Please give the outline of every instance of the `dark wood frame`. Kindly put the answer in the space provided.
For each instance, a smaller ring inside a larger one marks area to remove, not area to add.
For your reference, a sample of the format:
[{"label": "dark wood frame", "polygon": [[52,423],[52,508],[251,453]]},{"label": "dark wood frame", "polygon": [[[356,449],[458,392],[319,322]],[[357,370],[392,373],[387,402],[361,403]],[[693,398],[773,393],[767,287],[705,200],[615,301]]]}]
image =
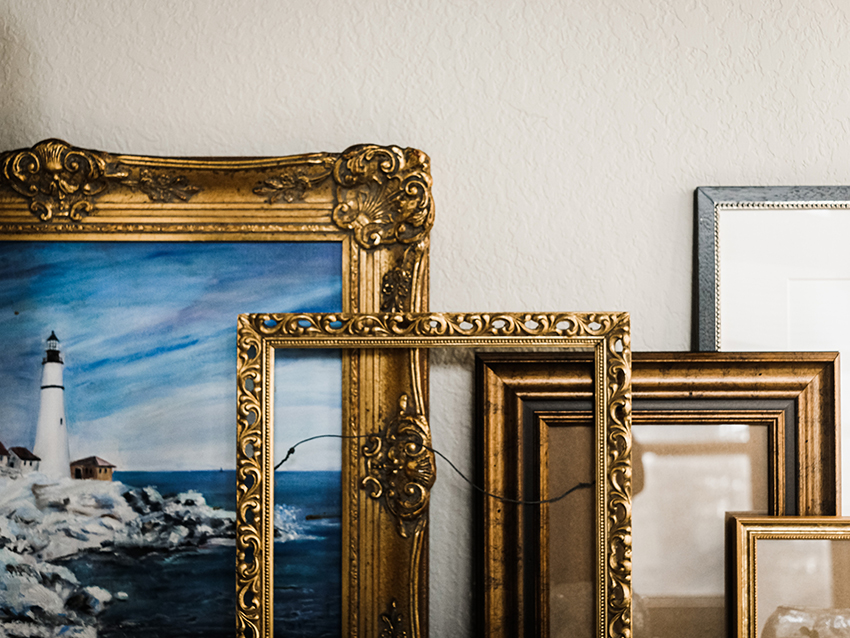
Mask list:
[{"label": "dark wood frame", "polygon": [[[746,418],[770,424],[771,514],[837,515],[840,501],[839,473],[838,360],[837,353],[633,353],[633,423],[670,416],[716,422],[718,418]],[[480,354],[476,361],[476,480],[487,492],[530,500],[546,498],[544,461],[549,450],[527,450],[541,422],[554,417],[587,419],[592,413],[592,361],[586,356],[574,353]],[[495,504],[483,496],[477,500],[476,611],[479,636],[548,636],[547,507]],[[497,473],[486,468],[494,456],[502,459],[503,470]],[[504,509],[510,516],[493,517],[495,509]],[[537,527],[541,532],[528,539],[528,530]]]}]

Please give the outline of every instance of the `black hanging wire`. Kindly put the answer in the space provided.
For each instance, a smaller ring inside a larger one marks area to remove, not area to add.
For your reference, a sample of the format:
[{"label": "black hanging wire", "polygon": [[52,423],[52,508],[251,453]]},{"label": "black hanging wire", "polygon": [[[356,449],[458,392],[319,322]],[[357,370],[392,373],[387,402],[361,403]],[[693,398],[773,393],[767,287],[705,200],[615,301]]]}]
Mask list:
[{"label": "black hanging wire", "polygon": [[[507,503],[527,505],[538,505],[554,503],[561,500],[578,489],[593,487],[594,482],[580,482],[556,497],[542,500],[530,500],[514,499],[491,493],[476,484],[461,472],[448,457],[434,448],[423,444],[421,447],[430,451],[442,458],[461,478],[476,490],[488,497]],[[305,443],[315,440],[325,438],[353,439],[370,438],[377,435],[348,435],[322,434],[303,439],[290,447],[285,457],[273,468],[276,472],[295,452],[296,447]]]}]

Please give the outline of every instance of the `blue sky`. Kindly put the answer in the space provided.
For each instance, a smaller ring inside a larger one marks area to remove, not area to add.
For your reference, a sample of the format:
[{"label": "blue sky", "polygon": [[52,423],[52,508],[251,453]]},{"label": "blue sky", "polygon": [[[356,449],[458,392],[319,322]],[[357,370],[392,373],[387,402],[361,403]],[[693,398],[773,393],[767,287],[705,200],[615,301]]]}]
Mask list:
[{"label": "blue sky", "polygon": [[[338,311],[341,306],[341,248],[338,243],[0,242],[0,442],[33,447],[45,342],[51,331],[56,332],[65,361],[66,410],[72,459],[97,454],[125,470],[207,469],[230,468],[235,465],[235,378],[237,314],[249,312]],[[301,437],[328,430],[340,433],[341,371],[338,352],[300,351],[297,359],[282,357],[276,381],[286,383],[276,392],[279,438]],[[339,443],[299,451],[299,463],[286,469],[334,469],[339,467]]]}]

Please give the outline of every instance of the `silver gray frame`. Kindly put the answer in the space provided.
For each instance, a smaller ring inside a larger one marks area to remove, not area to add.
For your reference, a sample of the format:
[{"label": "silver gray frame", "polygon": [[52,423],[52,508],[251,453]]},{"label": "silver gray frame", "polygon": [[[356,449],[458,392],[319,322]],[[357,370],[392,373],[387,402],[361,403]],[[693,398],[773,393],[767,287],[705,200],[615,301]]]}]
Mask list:
[{"label": "silver gray frame", "polygon": [[699,187],[695,190],[694,219],[694,256],[693,273],[694,283],[692,317],[692,350],[697,351],[720,351],[720,334],[718,296],[720,279],[717,238],[717,212],[719,207],[726,206],[777,209],[806,209],[824,206],[850,208],[850,186],[790,186],[750,187]]}]

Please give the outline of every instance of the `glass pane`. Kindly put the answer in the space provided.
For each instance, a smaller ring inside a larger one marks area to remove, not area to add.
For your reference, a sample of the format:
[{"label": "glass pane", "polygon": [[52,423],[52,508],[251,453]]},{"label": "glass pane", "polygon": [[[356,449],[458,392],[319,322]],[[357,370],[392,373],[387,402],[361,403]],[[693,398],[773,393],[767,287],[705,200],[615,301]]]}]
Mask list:
[{"label": "glass pane", "polygon": [[724,523],[726,511],[758,511],[766,513],[768,508],[768,427],[762,425],[730,424],[704,425],[633,425],[633,544],[634,634],[636,638],[716,637],[726,635],[724,591]]},{"label": "glass pane", "polygon": [[850,571],[850,543],[845,540],[810,539],[758,539],[756,543],[757,566],[756,601],[756,616],[759,636],[766,638],[780,638],[784,636],[850,636],[850,589],[847,584]]},{"label": "glass pane", "polygon": [[[550,638],[592,638],[595,634],[595,601],[596,557],[595,492],[594,488],[581,488],[549,506],[550,523],[549,529],[550,621]],[[594,480],[594,427],[586,425],[571,426],[548,428],[549,448],[549,498],[555,497],[582,483],[592,484]]]}]

